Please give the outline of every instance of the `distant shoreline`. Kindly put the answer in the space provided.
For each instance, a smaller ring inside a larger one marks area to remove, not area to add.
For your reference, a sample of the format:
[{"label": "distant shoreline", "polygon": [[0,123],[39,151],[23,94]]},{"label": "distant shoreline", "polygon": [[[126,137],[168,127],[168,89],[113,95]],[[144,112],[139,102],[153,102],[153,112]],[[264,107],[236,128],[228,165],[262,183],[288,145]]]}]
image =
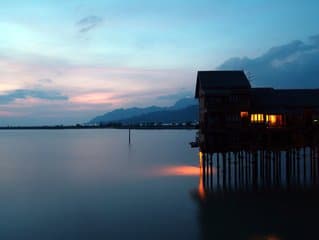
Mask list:
[{"label": "distant shoreline", "polygon": [[105,126],[75,126],[71,125],[73,126],[14,126],[0,127],[0,130],[57,130],[78,129],[126,129],[147,130],[168,130],[172,129],[173,130],[177,130],[198,129],[198,127],[196,126],[123,126],[119,127],[111,126],[113,127]]}]

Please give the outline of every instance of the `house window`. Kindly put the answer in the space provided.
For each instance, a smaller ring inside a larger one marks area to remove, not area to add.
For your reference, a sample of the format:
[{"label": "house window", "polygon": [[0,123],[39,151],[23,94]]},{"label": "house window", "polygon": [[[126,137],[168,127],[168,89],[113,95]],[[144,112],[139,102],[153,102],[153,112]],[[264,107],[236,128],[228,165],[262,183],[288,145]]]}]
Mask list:
[{"label": "house window", "polygon": [[267,114],[266,117],[266,121],[269,127],[281,127],[283,124],[283,119],[282,115],[278,114]]},{"label": "house window", "polygon": [[240,112],[240,117],[243,118],[248,118],[248,112]]},{"label": "house window", "polygon": [[251,122],[254,123],[260,123],[264,122],[264,115],[262,114],[251,114]]}]

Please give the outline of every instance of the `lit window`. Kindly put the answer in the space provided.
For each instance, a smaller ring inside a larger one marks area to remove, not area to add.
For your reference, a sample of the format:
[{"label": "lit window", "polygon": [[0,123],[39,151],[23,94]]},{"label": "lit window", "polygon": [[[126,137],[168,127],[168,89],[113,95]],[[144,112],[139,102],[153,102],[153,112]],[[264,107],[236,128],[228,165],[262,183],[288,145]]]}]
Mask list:
[{"label": "lit window", "polygon": [[273,127],[279,127],[283,125],[283,120],[282,115],[278,114],[267,114],[266,117],[266,121],[268,124],[268,126]]},{"label": "lit window", "polygon": [[240,115],[241,118],[248,118],[248,112],[241,112]]},{"label": "lit window", "polygon": [[251,122],[254,123],[260,123],[264,122],[264,115],[262,114],[251,114]]}]

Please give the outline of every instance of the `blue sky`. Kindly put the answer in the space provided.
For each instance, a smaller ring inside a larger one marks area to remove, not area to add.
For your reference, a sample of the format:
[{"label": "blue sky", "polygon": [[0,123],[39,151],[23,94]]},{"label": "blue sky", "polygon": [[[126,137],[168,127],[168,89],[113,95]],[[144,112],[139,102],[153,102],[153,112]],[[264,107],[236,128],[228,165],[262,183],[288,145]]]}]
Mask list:
[{"label": "blue sky", "polygon": [[319,1],[281,1],[245,0],[238,1],[188,0],[136,1],[104,0],[34,1],[2,0],[0,14],[0,125],[17,124],[66,124],[86,121],[94,116],[115,108],[120,107],[172,104],[176,99],[162,96],[187,96],[193,92],[197,70],[215,69],[231,57],[247,57],[254,59],[268,51],[271,47],[284,45],[294,40],[308,41],[308,37],[319,34],[317,14],[319,9]]}]

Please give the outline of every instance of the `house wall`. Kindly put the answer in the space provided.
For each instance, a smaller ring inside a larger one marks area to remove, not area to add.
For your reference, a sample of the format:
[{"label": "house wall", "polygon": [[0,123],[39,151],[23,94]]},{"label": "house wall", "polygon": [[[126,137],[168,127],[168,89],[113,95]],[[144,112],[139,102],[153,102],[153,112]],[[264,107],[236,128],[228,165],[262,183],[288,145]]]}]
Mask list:
[{"label": "house wall", "polygon": [[[304,132],[312,133],[312,128],[316,128],[315,133],[319,128],[319,113],[318,109],[301,108],[302,109],[285,109],[284,107],[279,111],[273,110],[269,111],[262,108],[258,112],[258,107],[254,106],[254,112],[251,108],[251,102],[250,89],[239,89],[227,90],[218,90],[200,91],[199,102],[200,119],[199,132],[200,145],[202,150],[213,149],[222,149],[226,147],[236,148],[246,146],[250,146],[254,144],[266,145],[271,143],[275,143],[279,146],[287,144],[291,141],[299,142],[306,142],[307,138],[301,138]],[[263,114],[263,121],[259,122],[252,122],[250,116],[253,114]],[[276,115],[276,122],[271,122]],[[297,129],[299,131],[293,132]]]}]

